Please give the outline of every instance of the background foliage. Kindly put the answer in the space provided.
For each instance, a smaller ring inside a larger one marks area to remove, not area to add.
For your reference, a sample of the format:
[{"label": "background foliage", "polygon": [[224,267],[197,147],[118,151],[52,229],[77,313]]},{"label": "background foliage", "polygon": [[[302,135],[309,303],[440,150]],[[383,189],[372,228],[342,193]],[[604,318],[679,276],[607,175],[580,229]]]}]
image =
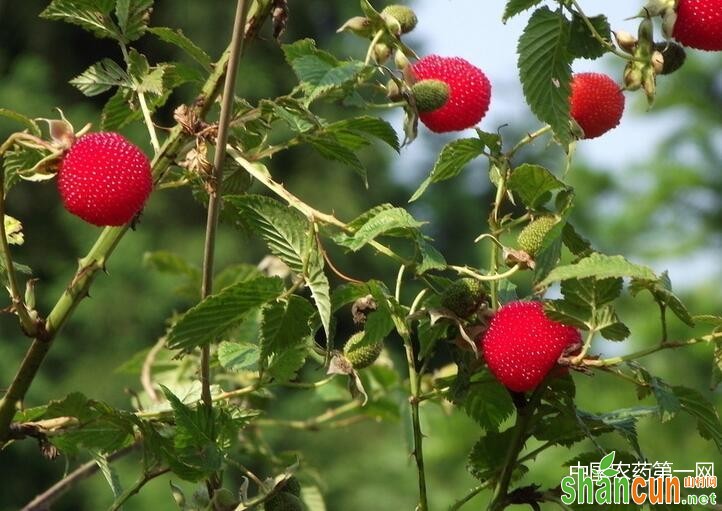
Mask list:
[{"label": "background foliage", "polygon": [[[719,257],[722,246],[722,69],[720,57],[691,55],[683,71],[668,79],[652,112],[643,114],[653,123],[658,112],[673,111],[678,119],[678,131],[667,140],[647,140],[640,134],[640,143],[658,147],[650,161],[628,169],[604,169],[596,162],[576,161],[569,178],[583,207],[574,209],[573,221],[600,249],[663,265],[672,258],[705,265],[706,279],[677,284],[684,299],[699,314],[714,314],[722,310]],[[100,278],[55,345],[31,391],[29,406],[60,398],[77,389],[116,406],[126,406],[138,381],[123,361],[152,346],[164,330],[163,321],[172,310],[184,311],[193,301],[167,291],[179,282],[170,276],[141,267],[146,252],[170,250],[195,263],[202,251],[205,208],[186,190],[155,194],[144,212],[141,228],[127,236],[109,268],[110,278]],[[36,117],[51,117],[59,104],[76,125],[97,120],[107,96],[87,99],[66,82],[98,59],[117,52],[116,46],[69,25],[36,18],[45,1],[29,0],[18,5],[0,1],[0,104]],[[368,422],[321,433],[282,428],[272,430],[264,440],[277,451],[303,450],[309,473],[318,472],[329,510],[411,509],[416,498],[415,472],[409,458],[407,415],[388,409],[389,414],[398,416],[399,428]],[[308,148],[292,149],[273,158],[276,179],[322,211],[334,210],[340,218],[352,218],[377,203],[405,204],[416,187],[393,180],[391,169],[404,172],[404,160],[379,144],[360,153],[372,186],[364,191],[357,176],[342,165],[328,162]],[[9,211],[24,222],[27,240],[16,256],[33,268],[42,282],[40,296],[50,300],[59,295],[75,268],[77,255],[86,252],[97,231],[63,212],[52,185],[20,184],[9,198]],[[484,224],[494,192],[486,183],[472,189],[465,180],[455,180],[431,187],[413,211],[417,218],[433,220],[435,245],[448,259],[481,265],[487,258],[481,247],[470,245]],[[431,509],[441,509],[475,484],[465,467],[466,455],[479,436],[479,426],[462,413],[431,404],[423,412]],[[45,461],[33,443],[28,442],[0,452],[0,509],[16,509],[63,475],[67,460]],[[222,51],[229,28],[228,2],[156,1],[153,24],[180,28],[214,57]],[[285,40],[313,37],[321,48],[361,54],[364,50],[353,38],[336,36],[335,29],[358,11],[355,1],[291,2],[291,18]],[[664,425],[653,419],[639,423],[642,448],[651,460],[665,460],[689,467],[702,460],[722,462],[710,443],[691,433],[695,421],[679,415]],[[294,76],[267,32],[265,40],[252,46],[243,62],[238,92],[249,99],[283,94],[295,84]],[[682,357],[655,356],[647,363],[668,382],[698,388],[709,388],[710,353],[691,349]],[[597,374],[594,378],[576,377],[580,408],[597,411],[638,404],[635,394],[612,378]],[[266,251],[261,243],[224,224],[218,245],[218,269],[239,259],[256,264]],[[9,380],[27,346],[11,318],[0,314],[0,372],[3,384]],[[110,492],[100,476],[74,488],[54,509],[93,510],[106,507]],[[634,333],[631,344],[639,346],[659,337],[658,324],[638,311],[650,308],[651,298],[625,302],[619,313]],[[324,411],[324,402],[300,390],[279,390],[272,416],[288,420],[307,416],[309,409]],[[358,278],[393,282],[395,268],[364,252],[344,258],[346,269]],[[157,478],[124,509],[173,509],[167,477]],[[557,484],[569,452],[561,448],[538,460],[535,474],[546,474],[548,484]],[[160,60],[178,58],[173,47],[145,37],[139,47]],[[535,145],[523,154],[528,160],[559,162],[563,156]],[[430,147],[423,167],[431,169],[442,142],[423,133],[420,142]],[[131,480],[137,472],[137,458],[119,461],[121,477]],[[193,90],[180,88],[168,105],[189,101]],[[141,124],[126,130],[135,142],[148,139]],[[401,343],[390,342],[392,358],[402,367]],[[339,337],[352,332],[350,318],[338,325]],[[167,107],[157,119],[170,125],[172,108]],[[248,467],[263,474],[263,459],[259,456]],[[675,338],[682,325],[673,318],[670,338]],[[13,129],[0,120],[1,139]],[[722,398],[718,391],[710,396],[719,408]],[[484,172],[482,162],[476,162],[471,172]],[[531,119],[517,128],[537,125]],[[42,311],[53,304],[39,302]],[[615,348],[597,345],[599,352]]]}]

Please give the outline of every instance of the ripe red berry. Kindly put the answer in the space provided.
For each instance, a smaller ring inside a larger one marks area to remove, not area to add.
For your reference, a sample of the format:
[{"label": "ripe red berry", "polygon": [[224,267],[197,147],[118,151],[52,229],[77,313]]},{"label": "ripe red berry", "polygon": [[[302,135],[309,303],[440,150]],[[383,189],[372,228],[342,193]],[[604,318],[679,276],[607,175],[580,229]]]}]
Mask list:
[{"label": "ripe red berry", "polygon": [[625,98],[618,84],[607,75],[595,73],[579,73],[572,77],[570,104],[570,114],[583,130],[585,139],[590,139],[598,137],[616,127],[620,121],[625,107]]},{"label": "ripe red berry", "polygon": [[672,34],[675,39],[685,46],[702,50],[713,51],[722,51],[722,0],[679,0],[677,7],[677,17]]},{"label": "ripe red berry", "polygon": [[127,224],[141,210],[152,189],[152,179],[149,160],[141,150],[117,133],[101,132],[84,135],[75,141],[63,158],[58,172],[58,188],[65,208],[71,213],[92,224],[99,226],[117,226]]},{"label": "ripe red berry", "polygon": [[501,383],[513,391],[522,392],[533,390],[539,385],[553,368],[566,348],[581,341],[580,332],[574,328],[554,321],[546,317],[541,302],[527,302],[517,301],[508,304],[500,308],[491,320],[488,331],[477,341],[490,370]]},{"label": "ripe red berry", "polygon": [[483,72],[462,58],[454,57],[447,58],[435,55],[431,55],[423,58],[413,65],[413,71],[417,80],[437,80],[446,84],[449,88],[448,99],[442,106],[432,111],[420,113],[420,119],[430,130],[438,133],[463,130],[475,126],[485,115],[489,107],[491,96],[491,84]]}]

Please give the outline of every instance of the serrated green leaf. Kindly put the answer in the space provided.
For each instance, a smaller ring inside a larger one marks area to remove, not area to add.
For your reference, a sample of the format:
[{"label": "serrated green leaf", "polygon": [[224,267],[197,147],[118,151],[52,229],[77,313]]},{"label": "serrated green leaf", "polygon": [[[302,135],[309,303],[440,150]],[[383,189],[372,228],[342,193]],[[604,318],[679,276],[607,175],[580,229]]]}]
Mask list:
[{"label": "serrated green leaf", "polygon": [[313,40],[305,39],[289,45],[284,45],[283,50],[287,61],[291,66],[299,79],[306,94],[306,101],[309,103],[329,93],[353,83],[366,68],[363,62],[355,61],[339,61],[332,54],[317,49]]},{"label": "serrated green leaf", "polygon": [[72,79],[69,83],[74,86],[87,96],[94,96],[107,91],[114,87],[123,87],[128,88],[133,86],[129,76],[120,66],[111,59],[106,58],[92,65],[80,75]]},{"label": "serrated green leaf", "polygon": [[[681,407],[680,401],[675,394],[673,388],[661,379],[653,376],[647,371],[641,367],[637,367],[637,372],[643,382],[645,382],[657,401],[659,409],[659,417],[661,422],[666,422],[670,420],[680,411]],[[644,397],[642,394],[640,397]]]},{"label": "serrated green leaf", "polygon": [[258,364],[260,357],[260,351],[257,345],[249,343],[243,343],[227,342],[223,341],[218,348],[217,355],[220,365],[225,369],[232,372],[247,371],[254,371],[258,370]]},{"label": "serrated green leaf", "polygon": [[541,120],[550,125],[562,146],[566,147],[571,140],[571,132],[569,122],[569,98],[571,90],[571,65],[572,57],[569,51],[570,23],[561,12],[554,12],[545,6],[534,12],[519,41],[518,48],[520,77],[525,98],[533,113]]},{"label": "serrated green leaf", "polygon": [[621,256],[610,256],[598,253],[594,253],[574,264],[558,266],[539,284],[540,287],[548,285],[554,282],[572,279],[580,279],[592,277],[599,279],[625,277],[647,280],[656,280],[656,274],[648,267],[631,263]]},{"label": "serrated green leaf", "polygon": [[47,8],[40,14],[41,18],[63,21],[80,26],[84,29],[93,32],[98,38],[111,38],[122,40],[120,30],[112,20],[110,14],[116,4],[116,0],[53,0]]},{"label": "serrated green leaf", "polygon": [[308,509],[308,511],[326,511],[326,507],[324,501],[323,496],[318,486],[303,486],[301,490],[301,498]]},{"label": "serrated green leaf", "polygon": [[509,0],[505,8],[502,20],[505,23],[512,17],[542,2],[542,0]]},{"label": "serrated green leaf", "polygon": [[389,123],[379,118],[368,116],[362,116],[336,122],[328,125],[326,129],[332,131],[351,131],[366,136],[372,136],[384,142],[398,152],[400,147],[397,133]]},{"label": "serrated green leaf", "polygon": [[664,270],[658,279],[654,280],[632,279],[630,286],[630,292],[634,297],[643,290],[649,291],[657,302],[667,307],[682,321],[689,326],[694,327],[695,323],[692,317],[683,302],[673,293],[671,283],[668,272]]},{"label": "serrated green leaf", "polygon": [[214,281],[214,288],[220,290],[231,285],[241,282],[243,282],[263,276],[263,273],[259,270],[257,266],[243,263],[239,263],[226,267],[215,276]]},{"label": "serrated green leaf", "polygon": [[167,344],[169,348],[187,350],[216,341],[230,329],[239,324],[247,312],[276,298],[283,292],[283,284],[280,279],[262,277],[229,286],[218,293],[210,296],[188,311],[173,325],[168,334]]},{"label": "serrated green leaf", "polygon": [[330,336],[330,288],[328,280],[324,273],[324,261],[315,237],[310,235],[312,227],[308,220],[295,210],[284,206],[275,200],[262,196],[249,194],[241,196],[227,196],[226,201],[238,211],[240,220],[250,225],[266,242],[271,252],[280,258],[295,272],[305,276],[320,316],[321,321],[327,336]]},{"label": "serrated green leaf", "polygon": [[116,498],[122,493],[123,489],[117,471],[110,464],[107,457],[97,452],[93,452],[93,457],[110,488],[113,494],[114,498]]},{"label": "serrated green leaf", "polygon": [[696,390],[680,386],[676,386],[671,388],[679,402],[680,406],[682,410],[697,419],[698,429],[701,436],[714,442],[719,452],[722,452],[722,425],[717,411],[712,403]]},{"label": "serrated green leaf", "polygon": [[[487,432],[474,446],[467,459],[467,468],[470,473],[482,483],[488,480],[493,479],[503,466],[506,452],[512,440],[513,433],[513,429],[508,429],[501,433],[493,431]],[[518,465],[513,472],[517,477],[528,470],[522,465]]]},{"label": "serrated green leaf", "polygon": [[478,138],[467,138],[453,141],[446,145],[442,150],[429,176],[419,187],[408,202],[413,202],[419,198],[431,184],[450,179],[458,175],[468,163],[482,154],[486,146],[484,142]]},{"label": "serrated green leaf", "polygon": [[276,303],[267,307],[264,311],[261,326],[261,362],[275,381],[282,382],[289,381],[302,366],[308,353],[311,331],[309,321],[314,312],[313,307],[304,299],[295,295],[291,295],[286,303]]},{"label": "serrated green leaf", "polygon": [[568,221],[564,227],[562,235],[562,240],[564,244],[569,250],[573,254],[578,257],[585,257],[589,255],[593,252],[590,242],[580,235]]},{"label": "serrated green leaf", "polygon": [[[575,12],[572,18],[570,33],[570,39],[569,50],[574,58],[596,59],[604,55],[608,52],[607,48],[594,37],[584,20],[580,15]],[[611,42],[611,28],[607,18],[602,15],[587,18],[600,36],[606,40]]]},{"label": "serrated green leaf", "polygon": [[166,43],[172,44],[184,51],[188,55],[202,66],[208,72],[211,68],[212,60],[208,54],[185,35],[180,29],[176,30],[165,27],[152,27],[147,30]]},{"label": "serrated green leaf", "polygon": [[142,112],[137,108],[132,108],[132,103],[133,95],[130,89],[119,88],[111,98],[106,103],[101,113],[101,129],[105,131],[116,131],[122,128],[128,124],[142,117]]},{"label": "serrated green leaf", "polygon": [[327,159],[341,162],[355,170],[361,177],[365,186],[368,186],[367,174],[366,169],[355,153],[340,141],[338,137],[331,133],[323,133],[319,135],[307,135],[303,137],[303,140],[316,150],[320,155]]},{"label": "serrated green leaf", "polygon": [[7,243],[11,245],[22,245],[24,242],[23,228],[21,222],[15,218],[9,215],[4,215],[3,221],[5,234]]},{"label": "serrated green leaf", "polygon": [[6,108],[0,108],[0,116],[21,124],[27,128],[33,135],[39,136],[41,135],[41,131],[37,123],[32,119],[22,114],[13,111]]},{"label": "serrated green leaf", "polygon": [[136,40],[145,34],[154,2],[153,0],[117,0],[116,7],[116,15],[120,30],[126,42],[131,42]]},{"label": "serrated green leaf", "polygon": [[463,406],[465,413],[487,431],[498,431],[499,426],[514,413],[515,408],[507,389],[495,382],[489,382],[472,386],[464,401]]},{"label": "serrated green leaf", "polygon": [[420,236],[417,239],[417,244],[421,260],[416,269],[416,274],[421,275],[432,270],[444,270],[447,266],[446,260],[441,252],[439,251],[424,238]]},{"label": "serrated green leaf", "polygon": [[562,240],[561,235],[563,229],[564,221],[558,223],[548,232],[544,236],[540,250],[535,256],[534,281],[537,282],[545,278],[557,264],[561,257]]},{"label": "serrated green leaf", "polygon": [[550,191],[565,189],[566,185],[557,178],[547,169],[539,165],[531,164],[522,164],[513,170],[508,182],[509,190],[516,194],[529,209],[536,209],[545,204],[551,197]]},{"label": "serrated green leaf", "polygon": [[418,236],[418,230],[424,223],[416,221],[404,208],[393,208],[389,209],[383,209],[371,217],[367,217],[365,222],[351,235],[342,234],[334,237],[334,239],[337,243],[346,247],[353,251],[358,251],[369,242],[382,235],[409,236],[414,238]]}]

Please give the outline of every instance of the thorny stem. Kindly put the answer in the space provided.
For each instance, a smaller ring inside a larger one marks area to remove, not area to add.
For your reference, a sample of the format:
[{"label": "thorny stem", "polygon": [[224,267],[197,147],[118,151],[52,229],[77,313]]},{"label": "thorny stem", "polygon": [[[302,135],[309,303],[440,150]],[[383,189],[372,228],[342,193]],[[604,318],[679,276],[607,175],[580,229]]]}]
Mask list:
[{"label": "thorny stem", "polygon": [[506,154],[506,158],[510,159],[522,148],[535,140],[541,136],[551,131],[551,125],[547,125],[531,133],[529,133],[523,138],[510,150]]},{"label": "thorny stem", "polygon": [[254,421],[254,425],[259,426],[278,426],[287,427],[292,429],[309,430],[315,430],[344,414],[359,408],[363,405],[359,400],[354,400],[346,403],[335,408],[330,409],[318,416],[307,420],[287,420],[265,419],[258,419]]},{"label": "thorny stem", "polygon": [[32,336],[36,335],[38,330],[38,323],[32,319],[21,294],[10,250],[5,227],[5,204],[4,175],[4,168],[0,167],[0,247],[3,257],[3,263],[7,277],[13,306],[13,310],[17,313],[22,329],[27,335]]},{"label": "thorny stem", "polygon": [[[50,508],[53,503],[67,491],[71,489],[74,485],[90,477],[99,471],[100,467],[96,461],[90,461],[77,468],[60,480],[55,483],[42,493],[38,495],[30,502],[23,507],[20,511],[43,511]],[[139,444],[136,443],[115,452],[107,456],[107,461],[111,462],[126,455],[134,450]]]},{"label": "thorny stem", "polygon": [[449,507],[448,511],[457,511],[477,495],[486,489],[487,489],[491,481],[489,480],[485,482],[474,488],[470,491],[465,496],[458,500],[450,507]]},{"label": "thorny stem", "polygon": [[582,348],[579,354],[575,356],[572,360],[572,364],[577,365],[585,358],[591,346],[592,341],[595,334],[597,330],[591,329],[587,334],[587,335]]},{"label": "thorny stem", "polygon": [[[5,444],[17,404],[23,399],[55,337],[81,300],[85,297],[97,273],[105,268],[105,264],[120,241],[127,231],[128,226],[105,228],[86,257],[81,260],[79,269],[66,289],[58,300],[46,321],[46,330],[42,336],[36,336],[24,359],[0,404],[0,446]],[[205,115],[220,91],[220,85],[224,76],[229,54],[227,50],[215,65],[200,94],[194,104],[195,114],[199,118]],[[154,178],[161,176],[174,161],[188,137],[179,123],[171,131],[160,151],[153,160],[152,169]],[[260,11],[256,14],[262,18],[268,15],[267,11]],[[4,143],[0,152],[4,150]]]},{"label": "thorny stem", "polygon": [[[490,228],[494,237],[498,236],[500,227],[499,222],[499,211],[506,191],[507,165],[504,164],[496,192],[492,212],[490,216]],[[490,270],[492,274],[498,274],[499,262],[500,250],[498,246],[494,245],[491,249],[490,264]],[[498,293],[498,285],[496,280],[492,280],[490,286],[490,295],[492,308],[496,310],[499,306]]]},{"label": "thorny stem", "polygon": [[516,467],[519,454],[523,447],[525,442],[528,428],[545,387],[541,384],[533,393],[527,402],[520,406],[517,406],[517,412],[516,419],[512,434],[512,439],[508,447],[498,482],[495,489],[493,498],[489,506],[489,511],[502,511],[506,506],[505,501],[507,497],[509,487],[515,466]]},{"label": "thorny stem", "polygon": [[[459,266],[449,265],[448,268],[454,270],[460,274],[469,276],[477,280],[492,282],[503,280],[511,276],[520,271],[521,267],[520,265],[515,265],[504,273],[488,275],[483,275],[468,268]],[[496,248],[492,249],[496,251]]]},{"label": "thorny stem", "polygon": [[[209,200],[204,248],[201,291],[201,298],[205,298],[213,293],[213,280],[215,247],[220,206],[221,202],[220,191],[223,178],[223,166],[225,159],[225,149],[228,138],[228,128],[232,115],[233,103],[237,72],[244,36],[244,31],[246,23],[246,0],[238,0],[235,14],[232,37],[230,45],[230,53],[225,78],[214,162],[213,180]],[[212,407],[212,398],[210,390],[210,348],[207,344],[202,347],[201,356],[201,371],[202,399],[209,412]]]},{"label": "thorny stem", "polygon": [[146,98],[144,92],[140,91],[137,91],[139,102],[144,120],[147,127],[153,149],[156,154],[160,152],[160,144],[156,133],[154,124],[152,120],[151,114],[147,104]]},{"label": "thorny stem", "polygon": [[416,359],[411,338],[408,332],[400,332],[399,333],[403,339],[407,361],[409,376],[410,391],[411,395],[409,399],[411,411],[414,447],[413,455],[415,459],[418,473],[419,501],[417,508],[418,511],[428,511],[428,504],[425,471],[423,453],[423,436],[420,423],[419,406],[420,402],[419,398],[421,394],[420,379],[416,369]]}]

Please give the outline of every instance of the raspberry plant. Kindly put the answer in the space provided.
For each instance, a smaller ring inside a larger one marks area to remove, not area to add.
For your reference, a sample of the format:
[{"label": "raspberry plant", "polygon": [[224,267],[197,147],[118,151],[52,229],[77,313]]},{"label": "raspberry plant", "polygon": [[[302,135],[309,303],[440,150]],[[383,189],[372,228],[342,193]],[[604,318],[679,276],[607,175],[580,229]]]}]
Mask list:
[{"label": "raspberry plant", "polygon": [[[665,37],[705,51],[722,49],[716,3],[711,0],[652,1],[639,9],[638,35],[613,32],[604,14],[588,17],[577,0],[509,0],[504,20],[535,8],[519,40],[519,74],[528,106],[544,125],[517,141],[477,127],[473,136],[450,141],[409,202],[420,201],[430,185],[457,177],[472,159],[486,160],[496,195],[477,242],[489,245],[489,263],[479,268],[468,261],[448,261],[424,232],[423,224],[401,206],[383,202],[348,222],[316,208],[275,178],[273,157],[299,145],[309,146],[327,159],[343,163],[360,176],[360,187],[373,185],[358,151],[374,141],[402,150],[396,128],[373,113],[383,108],[404,110],[404,144],[414,143],[420,118],[434,132],[474,127],[493,106],[493,79],[463,59],[420,58],[404,39],[418,21],[407,6],[376,6],[361,0],[359,15],[342,25],[339,37],[360,37],[368,47],[365,56],[333,55],[309,39],[280,43],[285,26],[294,21],[284,0],[238,0],[230,46],[216,62],[178,29],[152,26],[152,0],[52,0],[40,16],[68,22],[118,44],[122,60],[106,57],[70,82],[88,97],[111,92],[98,123],[101,131],[116,132],[136,122],[145,126],[153,152],[149,159],[154,192],[185,186],[208,210],[201,270],[166,252],[148,254],[147,264],[182,276],[183,288],[200,297],[194,306],[169,318],[167,331],[143,357],[140,388],[128,407],[116,408],[79,392],[43,405],[33,400],[31,385],[50,349],[64,340],[61,332],[131,228],[144,229],[137,214],[147,196],[146,161],[122,136],[88,134],[89,126],[76,133],[67,119],[39,120],[5,109],[1,113],[24,126],[0,146],[1,277],[10,299],[4,312],[15,315],[20,329],[32,342],[0,401],[0,442],[4,449],[34,438],[46,457],[90,455],[96,465],[82,466],[58,484],[65,488],[78,471],[102,470],[114,493],[108,509],[118,509],[153,479],[164,474],[200,485],[192,497],[173,484],[170,492],[180,510],[324,509],[321,487],[302,458],[289,459],[268,449],[261,434],[274,423],[274,389],[289,387],[329,393],[333,408],[299,422],[310,430],[382,417],[383,407],[393,407],[410,417],[412,453],[418,474],[418,510],[429,510],[422,415],[430,403],[444,404],[475,419],[483,430],[467,461],[478,486],[448,505],[456,511],[481,494],[492,511],[515,505],[562,504],[558,488],[535,485],[534,461],[555,445],[568,447],[578,459],[602,457],[609,433],[627,443],[624,459],[643,460],[635,423],[645,417],[665,422],[681,412],[691,415],[716,451],[722,449],[722,425],[716,410],[700,390],[661,380],[642,364],[645,356],[703,345],[713,347],[713,386],[720,382],[722,317],[693,315],[673,291],[668,276],[618,255],[599,252],[569,221],[576,195],[567,181],[577,143],[604,143],[603,134],[618,124],[624,102],[621,91],[642,91],[652,105],[659,75],[684,71],[684,51]],[[37,310],[32,270],[14,260],[12,246],[23,244],[22,221],[7,214],[9,193],[20,180],[43,181],[56,179],[67,210],[94,224],[106,225],[51,311]],[[267,22],[299,84],[282,96],[252,102],[233,93],[244,45],[277,43],[255,40]],[[659,317],[661,338],[648,340],[646,348],[609,357],[595,351],[595,338],[622,342],[632,334],[618,313],[619,302],[640,295],[651,296]],[[592,413],[576,406],[575,380],[600,372],[622,379],[639,398],[653,397],[656,404]],[[265,241],[269,255],[262,266],[241,263],[217,272],[214,254],[219,220]],[[596,59],[606,55],[622,60],[616,89],[612,77],[575,100],[571,63],[578,58]],[[399,271],[394,282],[348,276],[345,262],[331,259],[331,245],[350,253],[369,250]],[[519,161],[519,150],[546,136],[567,153],[567,169]],[[200,83],[195,102],[174,106],[174,127],[160,131],[154,118],[179,86]],[[155,37],[184,51],[192,63],[156,62],[135,44],[141,37]],[[136,483],[119,482],[111,461],[137,450],[143,453]],[[667,333],[671,314],[688,327],[689,337],[673,341]],[[356,330],[345,350],[337,327],[344,317],[352,318]],[[26,509],[46,508],[60,493],[51,487]],[[322,115],[327,103],[344,105],[345,118],[329,120]],[[117,155],[104,145],[86,147],[97,136],[123,142]],[[249,471],[243,460],[260,455],[266,459],[265,473]],[[222,474],[235,471],[244,477],[239,489],[225,481]],[[407,366],[394,369],[390,354],[402,352]],[[596,452],[580,454],[575,446],[591,439]],[[308,380],[307,366],[326,371],[325,377]],[[529,235],[541,219],[554,219]]]}]

